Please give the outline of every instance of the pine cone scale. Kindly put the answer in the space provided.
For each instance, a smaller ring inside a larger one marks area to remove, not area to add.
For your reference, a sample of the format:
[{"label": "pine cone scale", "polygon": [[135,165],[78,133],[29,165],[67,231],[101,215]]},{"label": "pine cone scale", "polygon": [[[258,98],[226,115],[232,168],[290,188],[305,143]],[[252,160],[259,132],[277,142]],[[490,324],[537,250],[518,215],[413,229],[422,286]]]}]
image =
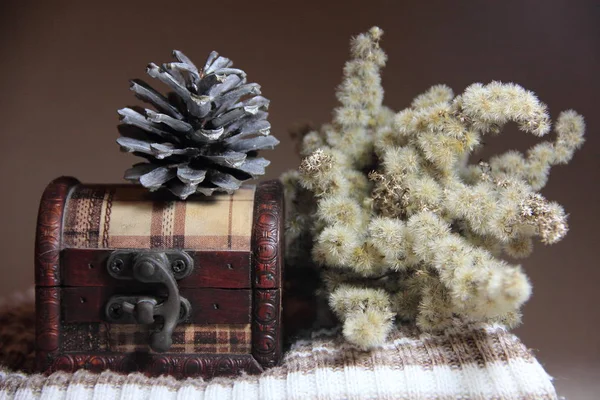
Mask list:
[{"label": "pine cone scale", "polygon": [[203,156],[203,158],[208,160],[216,164],[232,168],[236,168],[242,165],[246,159],[247,155],[246,153],[242,153],[233,151],[227,151],[227,152],[219,155]]},{"label": "pine cone scale", "polygon": [[161,123],[166,125],[170,128],[176,131],[186,133],[194,129],[193,128],[192,125],[184,121],[177,119],[165,114],[158,113],[148,109],[145,109],[146,117],[151,121],[155,123]]},{"label": "pine cone scale", "polygon": [[177,176],[179,180],[188,185],[197,185],[204,181],[206,174],[207,170],[201,170],[195,169],[189,166],[185,165],[186,166],[179,166],[177,169]]},{"label": "pine cone scale", "polygon": [[245,124],[245,126],[241,129],[240,133],[232,138],[242,139],[243,138],[249,136],[253,134],[259,134],[265,136],[269,135],[271,126],[269,122],[264,120],[252,120]]},{"label": "pine cone scale", "polygon": [[154,90],[141,80],[131,80],[130,90],[132,90],[139,99],[153,105],[161,112],[179,120],[183,119],[183,115],[173,106],[169,103],[167,99],[158,92]]},{"label": "pine cone scale", "polygon": [[166,126],[153,122],[144,115],[137,111],[131,108],[124,108],[117,111],[122,117],[121,123],[128,125],[135,126],[141,129],[155,134],[163,138],[170,138],[174,136],[173,132],[163,129]]},{"label": "pine cone scale", "polygon": [[221,114],[211,121],[211,128],[216,129],[222,127],[238,119],[246,114],[246,111],[242,108],[236,108],[225,113]]},{"label": "pine cone scale", "polygon": [[156,190],[158,189],[167,182],[176,176],[176,172],[170,168],[164,167],[159,167],[145,174],[140,177],[140,183],[145,187],[151,190]]},{"label": "pine cone scale", "polygon": [[154,63],[150,63],[147,67],[147,71],[148,75],[159,80],[173,89],[178,95],[184,99],[189,100],[191,99],[191,93],[171,74]]},{"label": "pine cone scale", "polygon": [[224,57],[220,57],[217,52],[213,51],[209,56],[207,60],[203,69],[204,75],[209,74],[219,69],[228,67],[233,64],[230,60]]},{"label": "pine cone scale", "polygon": [[[222,77],[219,81],[223,83],[217,86],[213,86],[208,93],[209,96],[214,97],[235,87],[242,83],[242,79],[235,74],[229,75],[221,75],[221,77],[225,76],[224,80]],[[218,80],[219,75],[214,74]]]},{"label": "pine cone scale", "polygon": [[222,128],[212,130],[204,129],[200,129],[196,131],[188,133],[188,137],[192,142],[200,144],[205,144],[214,142],[219,141],[225,132],[226,131]]},{"label": "pine cone scale", "polygon": [[122,137],[117,139],[117,143],[120,145],[122,150],[128,152],[134,152],[148,154],[150,155],[153,154],[150,144],[144,141],[132,138],[126,137]]},{"label": "pine cone scale", "polygon": [[264,175],[265,169],[271,162],[263,158],[248,158],[238,169],[250,175],[254,178],[261,175]]},{"label": "pine cone scale", "polygon": [[159,167],[148,163],[139,163],[128,169],[125,173],[125,180],[132,180],[139,181],[140,177]]},{"label": "pine cone scale", "polygon": [[230,144],[230,148],[235,151],[246,152],[267,149],[273,149],[280,141],[272,136],[260,136],[246,139],[241,139],[235,142]]},{"label": "pine cone scale", "polygon": [[231,175],[217,170],[211,170],[209,173],[209,178],[211,182],[219,187],[224,189],[228,191],[232,191],[236,190],[240,187],[242,182]]}]

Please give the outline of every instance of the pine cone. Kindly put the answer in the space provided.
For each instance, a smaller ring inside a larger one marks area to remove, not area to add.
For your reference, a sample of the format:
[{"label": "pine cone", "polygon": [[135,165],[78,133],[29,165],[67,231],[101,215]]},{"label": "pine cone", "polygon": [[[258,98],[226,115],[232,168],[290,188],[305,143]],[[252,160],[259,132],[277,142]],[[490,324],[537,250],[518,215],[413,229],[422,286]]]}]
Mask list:
[{"label": "pine cone", "polygon": [[246,73],[239,69],[231,68],[232,62],[214,52],[210,54],[203,68],[199,70],[182,52],[175,50],[173,54],[177,61],[159,66],[151,62],[146,69],[148,74],[164,83],[173,91],[165,97],[141,80],[131,80],[131,89],[138,98],[154,106],[155,111],[136,107],[120,109],[121,123],[119,130],[122,135],[117,141],[123,151],[132,152],[148,161],[129,168],[125,174],[125,179],[137,182],[152,191],[165,187],[182,200],[197,192],[209,195],[216,191],[231,193],[240,187],[241,182],[264,174],[269,161],[256,156],[256,150],[273,149],[280,141],[270,135],[270,124],[266,119],[269,100],[260,95],[260,86],[255,83],[246,83]]}]

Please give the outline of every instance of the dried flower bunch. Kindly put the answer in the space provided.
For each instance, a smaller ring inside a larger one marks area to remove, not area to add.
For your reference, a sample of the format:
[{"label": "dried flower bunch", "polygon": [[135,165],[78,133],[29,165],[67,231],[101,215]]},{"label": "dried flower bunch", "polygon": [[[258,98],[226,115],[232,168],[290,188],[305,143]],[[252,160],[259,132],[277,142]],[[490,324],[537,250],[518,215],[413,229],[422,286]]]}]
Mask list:
[{"label": "dried flower bunch", "polygon": [[172,53],[177,62],[158,65],[150,63],[147,68],[148,75],[166,84],[173,91],[165,97],[141,80],[132,80],[131,89],[139,99],[151,104],[155,110],[124,107],[118,111],[121,117],[120,131],[122,135],[117,141],[122,150],[133,153],[148,160],[126,171],[125,179],[140,183],[151,191],[165,187],[183,200],[195,192],[210,195],[215,191],[232,192],[239,188],[243,181],[263,175],[269,161],[256,155],[257,150],[273,148],[280,142],[270,134],[270,124],[267,120],[269,100],[260,95],[260,86],[255,83],[247,83],[245,71],[231,67],[232,62],[214,52],[210,54],[203,68],[199,70],[182,52],[176,50]]},{"label": "dried flower bunch", "polygon": [[290,264],[298,266],[308,257],[323,270],[324,292],[333,311],[343,322],[343,334],[351,342],[365,349],[383,343],[394,322],[413,321],[425,331],[442,329],[458,319],[464,321],[497,321],[512,326],[520,321],[519,307],[530,297],[531,286],[520,266],[508,263],[503,257],[521,258],[530,254],[534,236],[549,245],[558,241],[567,233],[566,214],[559,204],[549,201],[537,192],[546,184],[551,166],[567,163],[583,142],[584,119],[572,110],[561,113],[554,127],[557,139],[536,144],[524,155],[515,151],[493,157],[488,163],[468,164],[469,154],[482,145],[483,134],[498,134],[507,122],[516,122],[520,130],[542,137],[550,132],[551,125],[546,108],[533,93],[517,85],[494,82],[487,85],[473,84],[457,97],[446,85],[435,86],[415,98],[410,107],[397,113],[382,105],[383,95],[380,73],[387,57],[378,45],[383,31],[375,27],[351,40],[352,59],[344,67],[344,79],[336,94],[341,104],[335,111],[332,123],[304,135],[301,148],[304,159],[299,169],[282,176],[289,202],[288,251]]}]

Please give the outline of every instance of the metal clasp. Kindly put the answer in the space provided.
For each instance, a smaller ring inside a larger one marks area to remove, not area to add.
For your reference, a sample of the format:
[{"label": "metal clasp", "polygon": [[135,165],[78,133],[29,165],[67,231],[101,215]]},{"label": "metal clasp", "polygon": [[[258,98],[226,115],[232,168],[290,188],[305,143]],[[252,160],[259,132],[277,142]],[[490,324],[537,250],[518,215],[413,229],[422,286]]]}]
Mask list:
[{"label": "metal clasp", "polygon": [[113,252],[107,261],[107,271],[113,277],[120,280],[134,280],[142,283],[155,284],[162,284],[166,286],[168,294],[166,299],[149,295],[117,295],[111,297],[105,307],[105,315],[108,322],[115,323],[127,323],[152,324],[156,322],[155,317],[161,317],[163,325],[151,334],[150,347],[157,352],[166,352],[172,344],[172,334],[177,323],[185,321],[191,315],[191,306],[188,300],[180,296],[176,280],[182,279],[190,274],[194,268],[193,260],[187,253],[178,250],[160,251],[144,250],[140,251],[130,250],[118,250]]}]

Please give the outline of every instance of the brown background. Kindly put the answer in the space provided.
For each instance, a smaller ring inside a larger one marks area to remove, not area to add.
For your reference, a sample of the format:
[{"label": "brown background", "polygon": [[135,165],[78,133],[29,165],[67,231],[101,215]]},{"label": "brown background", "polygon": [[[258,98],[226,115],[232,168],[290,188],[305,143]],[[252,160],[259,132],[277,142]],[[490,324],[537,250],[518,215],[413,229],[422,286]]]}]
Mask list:
[{"label": "brown background", "polygon": [[[570,216],[571,233],[561,242],[548,248],[537,244],[535,254],[523,263],[534,285],[534,295],[524,308],[524,325],[515,330],[555,378],[559,393],[575,399],[600,397],[599,301],[600,267],[596,254],[598,243],[599,168],[598,109],[600,58],[600,7],[596,1],[449,2],[445,1],[410,2],[390,1],[280,1],[146,2],[74,1],[0,2],[0,39],[2,56],[0,66],[0,179],[2,190],[0,201],[0,250],[3,261],[0,267],[0,293],[4,295],[33,285],[32,252],[38,200],[45,185],[54,177],[71,174],[86,182],[120,182],[122,173],[135,159],[119,152],[116,143],[117,108],[134,103],[127,79],[142,76],[147,62],[168,62],[173,47],[182,50],[200,65],[213,48],[232,59],[263,87],[263,93],[272,100],[271,119],[274,134],[283,141],[276,151],[267,155],[274,161],[267,176],[272,178],[300,163],[286,132],[294,122],[311,121],[316,124],[327,122],[336,103],[334,93],[347,55],[348,38],[377,24],[386,32],[382,44],[390,58],[384,73],[386,104],[397,110],[406,107],[414,96],[436,83],[447,83],[459,93],[471,82],[514,81],[536,92],[549,106],[553,119],[563,109],[574,108],[585,116],[588,125],[587,142],[569,166],[556,167],[543,194],[564,205]],[[489,146],[477,158],[514,148],[524,150],[536,140],[514,130],[488,141]]]}]

